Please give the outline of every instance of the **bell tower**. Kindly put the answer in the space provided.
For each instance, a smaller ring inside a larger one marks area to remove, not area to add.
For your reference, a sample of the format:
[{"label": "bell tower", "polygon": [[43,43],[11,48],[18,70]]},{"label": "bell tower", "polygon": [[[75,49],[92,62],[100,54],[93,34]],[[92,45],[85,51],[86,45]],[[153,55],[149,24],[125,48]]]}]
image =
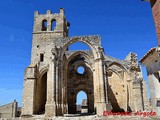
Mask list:
[{"label": "bell tower", "polygon": [[51,10],[48,10],[46,14],[39,14],[38,11],[35,11],[34,16],[34,25],[33,34],[51,34],[55,36],[56,37],[67,37],[68,35],[68,30],[69,24],[70,23],[66,22],[66,19],[64,15],[64,9],[62,8],[60,8],[60,12],[56,14],[52,14]]},{"label": "bell tower", "polygon": [[[59,13],[55,13],[53,14],[49,9],[46,14],[40,14],[37,10],[34,14],[34,20],[32,44],[31,62],[29,66],[27,67],[25,71],[24,84],[23,94],[22,107],[22,116],[36,114],[34,115],[43,114],[53,116],[57,115],[56,111],[57,111],[58,107],[56,109],[58,102],[55,107],[55,102],[54,98],[58,96],[54,96],[54,90],[55,86],[53,82],[56,79],[52,76],[58,71],[55,72],[55,69],[54,64],[56,64],[53,58],[52,52],[51,52],[54,47],[55,49],[55,46],[60,45],[61,40],[67,38],[68,36],[68,32],[69,22],[67,22],[64,13],[64,9],[62,8],[61,7]],[[58,77],[57,80],[58,82]]]},{"label": "bell tower", "polygon": [[[47,14],[41,14],[37,12],[39,11],[35,11],[34,16],[34,24],[33,31],[32,48],[32,52],[31,63],[36,64],[42,61],[43,61],[43,57],[44,56],[45,58],[46,46],[48,46],[47,49],[52,49],[53,46],[55,46],[55,43],[60,41],[59,37],[60,38],[63,38],[68,37],[68,31],[70,23],[66,21],[65,12],[63,8],[60,8],[60,9],[59,13],[54,13],[54,14],[49,10],[45,13]],[[38,59],[41,58],[42,58],[42,59]],[[49,55],[48,57],[50,57]],[[52,48],[49,48],[50,47]]]}]

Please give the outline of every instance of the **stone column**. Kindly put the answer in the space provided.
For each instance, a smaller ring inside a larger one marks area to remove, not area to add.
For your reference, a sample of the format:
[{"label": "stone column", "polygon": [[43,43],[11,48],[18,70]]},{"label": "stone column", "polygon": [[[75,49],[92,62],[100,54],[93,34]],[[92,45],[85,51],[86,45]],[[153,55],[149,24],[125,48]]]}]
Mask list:
[{"label": "stone column", "polygon": [[134,98],[135,112],[138,111],[143,111],[142,97],[141,83],[141,81],[135,81],[133,84],[133,90]]},{"label": "stone column", "polygon": [[55,96],[55,87],[54,89],[55,83],[55,55],[56,54],[52,53],[52,57],[50,61],[50,65],[47,75],[47,100],[45,108],[45,114],[46,118],[48,118],[52,117],[56,115],[56,111],[55,107],[56,109],[55,102],[55,98],[54,100]]},{"label": "stone column", "polygon": [[63,100],[64,98],[64,114],[67,114],[68,113],[68,109],[67,96],[67,72],[66,67],[65,65],[64,74],[64,81],[62,82],[64,82],[63,86],[64,90],[64,94],[62,95],[64,95]]},{"label": "stone column", "polygon": [[58,69],[59,71],[59,67],[58,64],[59,66],[58,62],[59,62],[57,59],[56,64],[56,68],[55,66],[56,70],[56,74],[55,79],[56,77],[55,81],[56,79],[55,84],[55,94],[56,108],[56,117],[58,114],[58,110],[59,104],[58,100],[59,92],[58,91],[59,87],[58,89],[59,84],[58,77],[59,79]]},{"label": "stone column", "polygon": [[105,99],[106,103],[108,103],[108,99],[107,88],[107,79],[106,68],[104,64],[104,68],[103,72],[104,76],[104,80],[105,92]]},{"label": "stone column", "polygon": [[104,73],[103,58],[103,48],[100,47],[98,48],[99,58],[96,59],[94,65],[95,63],[95,70],[93,76],[94,74],[94,95],[96,111],[98,115],[102,115],[105,110],[106,112],[106,105],[105,92],[105,88],[104,83],[105,85],[104,77]]},{"label": "stone column", "polygon": [[60,57],[57,61],[57,65],[58,63],[57,68],[57,73],[56,75],[57,79],[56,80],[57,84],[56,82],[57,87],[56,85],[57,93],[56,91],[57,98],[56,96],[57,110],[57,114],[58,116],[62,116],[62,105],[63,107],[62,100],[62,74],[63,76],[62,69],[62,60],[61,62]]},{"label": "stone column", "polygon": [[97,112],[98,115],[102,115],[104,111],[106,111],[107,108],[106,107],[105,93],[105,89],[104,84],[105,83],[104,80],[103,67],[103,63],[102,59],[99,59],[98,61],[98,65],[99,71],[98,69],[99,73],[99,77],[98,75],[99,78],[96,80],[99,80],[99,100],[101,101],[98,101]]},{"label": "stone column", "polygon": [[64,110],[63,106],[64,108],[64,102],[63,98],[64,94],[63,91],[64,93],[63,88],[64,88],[63,85],[64,84],[63,81],[63,61],[61,61],[60,67],[61,65],[60,72],[60,94],[62,95],[60,95],[61,109],[61,115],[63,115],[63,108]]},{"label": "stone column", "polygon": [[13,110],[12,114],[12,118],[18,117],[17,116],[17,109],[18,103],[16,101],[15,99],[12,105],[13,105],[13,106],[12,110],[13,108],[12,112]]},{"label": "stone column", "polygon": [[97,69],[97,63],[95,59],[93,74],[93,80],[94,84],[93,82],[94,88],[94,100],[95,112],[97,112],[98,102],[100,101],[99,94],[99,84],[98,75],[99,73]]},{"label": "stone column", "polygon": [[[128,84],[128,90],[127,88],[128,96],[127,94],[128,98],[128,103],[127,108],[128,106],[127,111],[128,111],[132,110],[134,107],[134,100],[132,92],[132,87],[133,89],[132,82],[133,84],[132,79],[129,79],[127,80]],[[129,109],[129,107],[130,107],[130,108]]]}]

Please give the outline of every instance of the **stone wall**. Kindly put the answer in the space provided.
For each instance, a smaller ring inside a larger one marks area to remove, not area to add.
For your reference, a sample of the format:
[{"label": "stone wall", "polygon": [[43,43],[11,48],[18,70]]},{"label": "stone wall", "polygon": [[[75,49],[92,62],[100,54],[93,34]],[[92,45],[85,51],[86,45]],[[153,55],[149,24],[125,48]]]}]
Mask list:
[{"label": "stone wall", "polygon": [[0,107],[0,118],[5,118],[9,119],[17,117],[18,113],[17,115],[17,106],[18,104],[15,100],[14,102],[1,106]]}]

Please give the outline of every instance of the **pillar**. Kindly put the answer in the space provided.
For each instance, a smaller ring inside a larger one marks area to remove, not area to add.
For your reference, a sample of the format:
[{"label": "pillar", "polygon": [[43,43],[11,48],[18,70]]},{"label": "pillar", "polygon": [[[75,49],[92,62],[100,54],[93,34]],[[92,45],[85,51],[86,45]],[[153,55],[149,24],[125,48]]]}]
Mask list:
[{"label": "pillar", "polygon": [[105,91],[104,82],[105,84],[104,80],[103,67],[102,59],[100,58],[96,60],[95,61],[95,70],[93,75],[94,77],[94,100],[96,101],[94,101],[97,114],[100,115],[102,115],[105,110],[106,112],[106,104],[105,95]]},{"label": "pillar", "polygon": [[45,108],[45,117],[48,118],[55,116],[56,116],[56,111],[55,98],[54,100],[55,96],[55,88],[54,90],[55,86],[54,88],[55,84],[55,55],[53,55],[51,60],[50,61],[50,65],[47,75],[47,100]]},{"label": "pillar", "polygon": [[142,97],[141,83],[141,81],[136,81],[138,82],[134,82],[133,85],[133,89],[134,99],[133,97],[134,100],[135,112],[139,111],[143,111]]}]

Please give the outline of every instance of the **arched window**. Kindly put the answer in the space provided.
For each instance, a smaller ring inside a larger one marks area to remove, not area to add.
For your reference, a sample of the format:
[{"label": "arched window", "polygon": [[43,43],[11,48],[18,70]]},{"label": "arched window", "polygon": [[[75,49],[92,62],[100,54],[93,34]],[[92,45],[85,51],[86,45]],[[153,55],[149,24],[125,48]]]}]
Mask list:
[{"label": "arched window", "polygon": [[42,23],[42,31],[47,31],[47,20],[43,20]]},{"label": "arched window", "polygon": [[76,104],[82,104],[83,99],[87,99],[87,95],[84,91],[80,91],[79,93],[78,91]]},{"label": "arched window", "polygon": [[54,18],[51,22],[51,31],[55,31],[54,30],[56,27],[56,20]]},{"label": "arched window", "polygon": [[88,113],[88,104],[87,95],[84,91],[80,91],[77,95],[76,100],[77,109],[77,113]]}]

